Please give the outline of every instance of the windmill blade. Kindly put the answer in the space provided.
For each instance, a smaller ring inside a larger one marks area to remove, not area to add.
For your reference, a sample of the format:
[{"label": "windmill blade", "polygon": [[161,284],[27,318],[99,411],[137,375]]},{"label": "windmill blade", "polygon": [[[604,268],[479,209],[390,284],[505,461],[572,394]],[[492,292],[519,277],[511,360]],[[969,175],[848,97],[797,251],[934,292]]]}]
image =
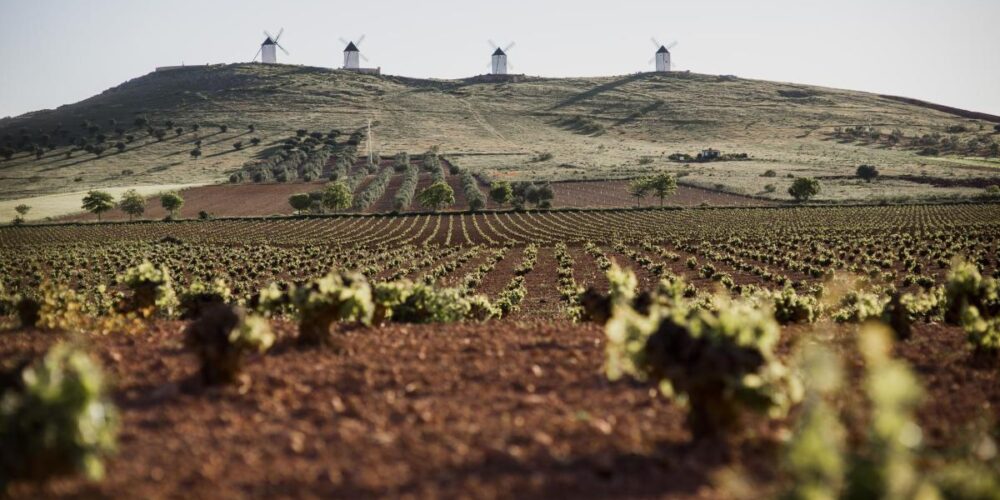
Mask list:
[{"label": "windmill blade", "polygon": [[655,55],[654,57],[649,59],[647,63],[647,65],[653,64],[654,63],[656,58],[655,59]]},{"label": "windmill blade", "polygon": [[267,38],[272,40],[273,42],[274,38],[271,35],[267,30],[265,30],[263,31]]},{"label": "windmill blade", "polygon": [[258,56],[260,56],[261,53],[263,48],[263,45],[261,45],[261,46],[258,50],[255,56],[253,57],[252,62],[257,60]]},{"label": "windmill blade", "polygon": [[282,27],[279,31],[278,35],[273,40],[276,44],[282,35],[284,30]]},{"label": "windmill blade", "polygon": [[508,59],[507,64],[507,69],[511,71],[513,71],[515,67]]},{"label": "windmill blade", "polygon": [[674,41],[665,47],[669,50],[670,50],[678,45],[678,41]]},{"label": "windmill blade", "polygon": [[510,51],[516,44],[515,42],[512,42],[504,48],[503,51],[506,52]]},{"label": "windmill blade", "polygon": [[500,47],[491,39],[489,39],[488,42],[490,46],[494,49],[498,49]]},{"label": "windmill blade", "polygon": [[355,41],[356,46],[360,46],[364,41],[367,35],[363,34],[357,39],[356,43]]},{"label": "windmill blade", "polygon": [[350,42],[342,37],[340,37],[338,38],[341,43],[345,45],[345,46],[349,44]]},{"label": "windmill blade", "polygon": [[657,48],[659,48],[661,45],[655,37],[651,37],[650,39],[653,45]]},{"label": "windmill blade", "polygon": [[279,44],[275,43],[276,46],[282,50],[282,52],[286,55],[290,55],[290,54],[284,47]]},{"label": "windmill blade", "polygon": [[369,62],[369,60],[364,54],[359,52],[359,57],[367,63]]}]

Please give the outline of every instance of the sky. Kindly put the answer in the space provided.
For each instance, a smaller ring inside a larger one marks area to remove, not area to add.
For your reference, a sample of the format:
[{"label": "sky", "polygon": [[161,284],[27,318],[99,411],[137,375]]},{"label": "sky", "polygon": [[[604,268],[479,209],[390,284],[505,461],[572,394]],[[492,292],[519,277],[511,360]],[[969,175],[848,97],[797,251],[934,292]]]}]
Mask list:
[{"label": "sky", "polygon": [[413,77],[458,78],[489,72],[490,38],[501,45],[517,42],[509,56],[512,72],[551,77],[619,75],[654,69],[648,61],[656,50],[649,38],[679,42],[673,53],[676,69],[900,95],[1000,115],[1000,0],[614,0],[503,0],[488,2],[475,0],[0,0],[0,118],[76,102],[166,65],[245,62],[251,60],[264,38],[263,31],[286,30],[280,41],[291,55],[278,54],[279,62],[337,68],[343,62],[341,38],[354,39],[365,33],[362,52],[386,73]]}]

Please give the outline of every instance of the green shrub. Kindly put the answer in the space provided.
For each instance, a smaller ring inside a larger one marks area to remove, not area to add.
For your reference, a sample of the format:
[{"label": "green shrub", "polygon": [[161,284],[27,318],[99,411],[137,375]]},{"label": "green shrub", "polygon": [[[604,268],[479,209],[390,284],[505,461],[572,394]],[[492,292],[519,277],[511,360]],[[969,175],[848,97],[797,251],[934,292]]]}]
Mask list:
[{"label": "green shrub", "polygon": [[299,342],[308,345],[318,345],[335,344],[334,339],[330,334],[330,326],[336,321],[361,323],[366,325],[371,324],[374,312],[374,305],[372,299],[372,291],[366,278],[362,274],[342,271],[334,272],[293,289],[289,294],[291,303],[299,313]]},{"label": "green shrub", "polygon": [[790,287],[786,287],[780,292],[772,293],[771,296],[773,302],[775,318],[780,324],[799,323],[811,323],[815,321],[818,314],[818,306],[817,301],[814,297],[806,295],[799,295]]},{"label": "green shrub", "polygon": [[946,303],[945,314],[945,320],[953,324],[957,324],[961,322],[964,310],[968,307],[975,307],[983,316],[990,317],[1000,313],[1000,289],[995,279],[983,277],[974,263],[962,261],[957,261],[953,265],[946,279],[944,290]]},{"label": "green shrub", "polygon": [[233,299],[232,292],[225,280],[219,278],[208,284],[196,280],[185,290],[180,294],[179,303],[180,319],[197,319],[205,309],[212,305],[230,303]]},{"label": "green shrub", "polygon": [[0,492],[8,482],[15,480],[41,481],[49,478],[80,473],[91,479],[100,479],[104,476],[103,458],[114,450],[118,426],[117,412],[107,396],[104,378],[100,368],[86,353],[67,344],[59,344],[48,351],[43,358],[22,372],[16,386],[5,391],[0,400],[0,466]]},{"label": "green shrub", "polygon": [[[917,379],[905,363],[891,359],[892,337],[887,328],[877,323],[868,323],[859,331],[858,342],[866,370],[863,388],[871,407],[866,436],[862,440],[846,439],[844,427],[827,403],[840,384],[840,371],[836,362],[827,352],[810,349],[809,353],[821,353],[821,357],[807,355],[800,367],[805,379],[807,390],[799,422],[786,450],[786,469],[791,480],[784,498],[797,499],[875,498],[898,499],[940,498],[937,491],[915,466],[922,438],[922,432],[916,421],[915,411],[922,399],[922,389]],[[849,453],[845,453],[845,446],[851,446]],[[956,498],[946,494],[945,498]]]},{"label": "green shrub", "polygon": [[393,319],[394,310],[406,301],[412,293],[413,289],[413,285],[410,281],[377,282],[372,289],[374,307],[373,320],[373,324],[383,324]]},{"label": "green shrub", "polygon": [[967,306],[963,311],[961,319],[961,324],[967,335],[970,343],[978,353],[984,353],[995,354],[1000,352],[1000,317],[984,318],[976,307],[972,306]]},{"label": "green shrub", "polygon": [[788,193],[797,201],[806,201],[811,198],[820,193],[821,190],[819,182],[815,179],[811,178],[797,178],[788,189]]},{"label": "green shrub", "polygon": [[523,276],[516,276],[511,281],[499,295],[495,302],[496,307],[499,309],[501,317],[506,316],[511,313],[519,310],[519,304],[527,294],[527,289],[525,285],[525,281]]},{"label": "green shrub", "polygon": [[699,272],[700,276],[704,278],[712,278],[716,273],[716,268],[710,263],[705,263],[701,268]]},{"label": "green shrub", "polygon": [[265,352],[273,345],[275,337],[267,320],[259,316],[247,316],[243,310],[226,304],[214,304],[206,308],[196,321],[191,323],[186,330],[185,345],[195,351],[201,362],[200,374],[203,382],[208,385],[231,383],[235,382],[242,369],[245,357],[249,352]]},{"label": "green shrub", "polygon": [[612,381],[626,375],[655,384],[665,393],[675,395],[688,402],[690,409],[687,421],[695,439],[717,437],[738,429],[744,413],[751,411],[763,412],[773,417],[781,417],[799,397],[800,390],[785,368],[776,358],[773,351],[779,335],[779,327],[770,312],[743,301],[725,301],[708,310],[671,293],[671,297],[655,298],[646,315],[627,305],[614,305],[612,316],[605,327],[608,339],[606,372]]},{"label": "green shrub", "polygon": [[881,318],[888,300],[879,294],[861,291],[850,291],[840,301],[839,308],[831,314],[831,318],[838,322],[852,322],[859,323],[871,318]]},{"label": "green shrub", "polygon": [[842,381],[842,369],[838,359],[830,351],[814,346],[808,346],[799,359],[798,368],[801,373],[805,390],[801,412],[793,431],[793,436],[786,447],[784,465],[790,479],[790,486],[783,497],[789,500],[835,499],[839,497],[844,485],[847,466],[844,450],[846,439],[846,430],[837,417],[837,413],[828,402],[829,397],[840,388]]},{"label": "green shrub", "polygon": [[864,358],[867,371],[863,387],[872,405],[871,419],[865,443],[866,452],[858,454],[851,465],[848,475],[847,498],[930,498],[927,486],[914,466],[915,454],[921,443],[921,430],[916,421],[915,411],[921,401],[923,392],[919,382],[904,362],[893,360],[890,356],[892,345],[891,333],[882,325],[869,323],[858,334],[859,350]]},{"label": "green shrub", "polygon": [[953,265],[944,285],[944,319],[950,323],[961,325],[967,334],[970,343],[978,354],[994,355],[1000,351],[1000,288],[996,279],[982,276],[975,264],[958,260]]},{"label": "green shrub", "polygon": [[485,297],[477,296],[470,299],[463,296],[458,289],[436,289],[430,285],[420,284],[415,284],[402,302],[393,307],[392,312],[393,321],[404,323],[445,323],[456,322],[468,319],[484,320],[499,316],[498,312]]},{"label": "green shrub", "polygon": [[131,290],[131,295],[121,306],[122,312],[136,312],[146,317],[157,313],[164,316],[172,316],[178,305],[178,301],[168,269],[164,266],[156,267],[148,261],[145,261],[137,267],[128,270],[117,279]]}]

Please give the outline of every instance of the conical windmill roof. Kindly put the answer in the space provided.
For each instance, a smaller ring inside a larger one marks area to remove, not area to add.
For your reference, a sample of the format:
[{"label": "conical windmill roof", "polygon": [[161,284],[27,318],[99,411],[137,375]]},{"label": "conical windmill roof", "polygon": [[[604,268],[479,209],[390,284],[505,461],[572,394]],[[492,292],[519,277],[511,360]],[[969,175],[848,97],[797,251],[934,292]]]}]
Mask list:
[{"label": "conical windmill roof", "polygon": [[668,53],[669,53],[669,51],[666,47],[661,45],[658,51],[657,50],[657,54]]},{"label": "conical windmill roof", "polygon": [[344,52],[360,52],[356,45],[355,46],[354,42],[349,42],[349,43],[345,49]]},{"label": "conical windmill roof", "polygon": [[507,54],[500,48],[497,48],[495,52],[491,55],[496,56],[503,56]]},{"label": "conical windmill roof", "polygon": [[269,37],[268,36],[262,44],[263,45],[276,45],[276,42]]}]

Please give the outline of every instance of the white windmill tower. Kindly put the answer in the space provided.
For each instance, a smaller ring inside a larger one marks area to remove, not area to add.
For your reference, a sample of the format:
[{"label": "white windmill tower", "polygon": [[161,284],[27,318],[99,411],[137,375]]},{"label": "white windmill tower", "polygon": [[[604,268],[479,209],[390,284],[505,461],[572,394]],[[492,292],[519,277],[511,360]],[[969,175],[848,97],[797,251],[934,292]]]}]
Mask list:
[{"label": "white windmill tower", "polygon": [[651,38],[652,43],[658,48],[653,59],[649,61],[652,63],[655,61],[656,68],[656,72],[670,72],[672,69],[672,63],[670,50],[676,46],[678,42],[674,41],[666,45],[660,44],[655,38]]},{"label": "white windmill tower", "polygon": [[362,59],[368,62],[368,60],[360,51],[359,47],[365,39],[365,35],[361,35],[357,40],[357,42],[347,40],[340,38],[342,43],[346,44],[346,48],[344,50],[344,63],[343,68],[354,70],[360,69],[360,60]]},{"label": "white windmill tower", "polygon": [[514,67],[508,63],[508,58],[507,54],[515,45],[514,41],[503,48],[500,47],[491,40],[489,40],[489,44],[495,49],[491,57],[491,74],[496,75],[507,75],[509,66],[510,68]]},{"label": "white windmill tower", "polygon": [[269,64],[273,64],[277,63],[276,52],[276,48],[280,48],[286,55],[290,55],[278,42],[283,33],[283,27],[275,38],[265,30],[264,32],[266,38],[254,58],[255,61],[259,55],[262,63]]}]

